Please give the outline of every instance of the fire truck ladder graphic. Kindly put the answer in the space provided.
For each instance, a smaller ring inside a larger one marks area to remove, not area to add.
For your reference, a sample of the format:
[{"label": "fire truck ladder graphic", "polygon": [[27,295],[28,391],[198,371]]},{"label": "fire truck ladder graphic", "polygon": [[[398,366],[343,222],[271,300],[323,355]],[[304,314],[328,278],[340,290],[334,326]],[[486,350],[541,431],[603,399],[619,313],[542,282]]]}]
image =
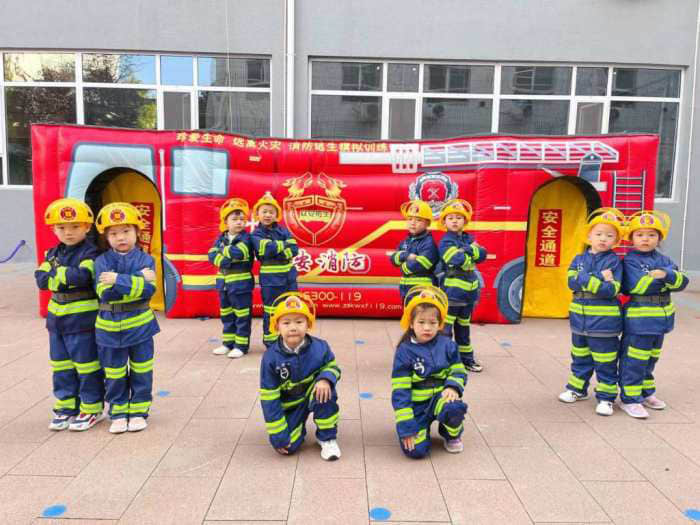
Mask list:
[{"label": "fire truck ladder graphic", "polygon": [[627,172],[618,173],[617,170],[613,172],[614,183],[613,188],[613,206],[628,216],[644,208],[644,197],[646,177],[646,170],[642,170],[638,176],[634,176]]},{"label": "fire truck ladder graphic", "polygon": [[489,164],[529,165],[548,164],[552,165],[577,164],[586,156],[592,154],[600,158],[601,163],[614,163],[619,161],[618,151],[603,142],[592,140],[580,140],[567,142],[535,141],[491,141],[420,145],[415,143],[397,144],[389,144],[389,152],[340,152],[340,164],[391,164],[394,173],[416,173],[419,167],[426,168]]}]

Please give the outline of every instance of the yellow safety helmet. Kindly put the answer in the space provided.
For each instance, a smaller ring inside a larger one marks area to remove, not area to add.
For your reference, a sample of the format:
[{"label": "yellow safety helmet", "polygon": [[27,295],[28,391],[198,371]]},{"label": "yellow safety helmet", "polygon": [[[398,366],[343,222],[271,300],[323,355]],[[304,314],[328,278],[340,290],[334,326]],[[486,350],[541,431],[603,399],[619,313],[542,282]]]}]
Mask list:
[{"label": "yellow safety helmet", "polygon": [[661,239],[665,239],[670,229],[671,223],[671,218],[667,213],[656,210],[640,210],[629,217],[627,224],[626,239],[631,240],[633,232],[640,229],[654,229],[659,232]]},{"label": "yellow safety helmet", "polygon": [[77,199],[71,198],[63,198],[54,201],[47,206],[45,213],[45,225],[52,225],[66,223],[83,223],[92,224],[94,220],[93,212],[87,204]]},{"label": "yellow safety helmet", "polygon": [[240,198],[231,198],[222,205],[220,209],[220,231],[225,232],[227,229],[226,220],[229,215],[235,211],[241,211],[247,220],[250,212],[248,202]]},{"label": "yellow safety helmet", "polygon": [[599,224],[606,224],[611,226],[616,230],[618,238],[616,245],[625,238],[626,232],[626,219],[623,213],[615,208],[607,207],[602,207],[595,210],[589,214],[585,228],[585,232],[583,236],[583,242],[589,245],[588,235],[593,227]]},{"label": "yellow safety helmet", "polygon": [[281,317],[288,314],[299,314],[303,315],[307,318],[309,331],[313,328],[316,312],[316,307],[313,301],[305,294],[298,292],[288,292],[279,296],[273,303],[273,312],[270,319],[270,331],[273,335],[278,333],[277,324]]},{"label": "yellow safety helmet", "polygon": [[257,220],[257,213],[259,208],[264,205],[270,205],[274,207],[277,211],[277,221],[281,220],[282,214],[282,210],[280,206],[268,190],[255,204],[253,208],[253,218]]},{"label": "yellow safety helmet", "polygon": [[421,304],[427,304],[435,306],[440,313],[440,320],[439,329],[443,328],[447,314],[448,308],[448,298],[444,291],[431,285],[420,285],[412,287],[407,293],[404,302],[404,311],[400,321],[401,328],[405,330],[410,330],[412,314],[415,308]]},{"label": "yellow safety helmet", "polygon": [[404,218],[415,217],[431,222],[433,217],[432,211],[428,203],[421,200],[414,200],[403,203],[400,208],[400,212]]},{"label": "yellow safety helmet", "polygon": [[144,229],[145,225],[143,221],[140,213],[136,207],[129,203],[125,202],[115,202],[105,205],[99,212],[96,219],[96,228],[101,235],[109,227],[119,225],[126,225],[131,224],[136,226],[140,230]]},{"label": "yellow safety helmet", "polygon": [[465,225],[470,222],[473,213],[473,209],[471,205],[468,201],[461,199],[453,199],[446,202],[442,207],[440,211],[439,221],[444,227],[444,222],[447,215],[454,214],[462,215],[465,219]]}]

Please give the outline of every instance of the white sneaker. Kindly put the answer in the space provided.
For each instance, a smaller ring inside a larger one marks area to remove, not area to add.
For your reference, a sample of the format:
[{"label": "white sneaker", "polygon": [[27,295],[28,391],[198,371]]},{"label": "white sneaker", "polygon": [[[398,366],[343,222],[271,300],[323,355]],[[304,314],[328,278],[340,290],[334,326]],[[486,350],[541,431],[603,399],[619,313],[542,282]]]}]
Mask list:
[{"label": "white sneaker", "polygon": [[577,401],[584,400],[588,398],[587,394],[582,395],[575,392],[567,389],[557,397],[559,400],[565,403],[573,403]]},{"label": "white sneaker", "polygon": [[332,439],[327,441],[321,441],[317,439],[317,443],[321,446],[321,456],[323,460],[330,461],[338,460],[341,456],[341,452],[336,440]]},{"label": "white sneaker", "polygon": [[50,430],[59,431],[64,430],[68,428],[72,422],[74,416],[70,416],[61,414],[55,414],[52,419],[48,427]]},{"label": "white sneaker", "polygon": [[81,413],[70,423],[69,428],[70,431],[83,431],[87,430],[104,419],[104,413]]},{"label": "white sneaker", "polygon": [[237,348],[232,348],[226,355],[230,358],[239,358],[244,356],[245,355],[241,350]]},{"label": "white sneaker", "polygon": [[613,403],[608,401],[600,400],[597,405],[596,410],[596,414],[604,416],[609,416],[613,415]]},{"label": "white sneaker", "polygon": [[144,430],[148,425],[146,419],[142,417],[138,416],[129,419],[128,424],[128,432],[136,432]]},{"label": "white sneaker", "polygon": [[463,443],[461,438],[454,438],[456,439],[444,440],[443,444],[446,451],[450,453],[461,453],[464,449]]},{"label": "white sneaker", "polygon": [[215,355],[226,355],[230,350],[229,348],[224,345],[222,345],[218,347],[213,349],[212,352]]},{"label": "white sneaker", "polygon": [[121,418],[117,419],[113,419],[109,429],[109,433],[117,434],[126,432],[128,428],[128,418]]}]

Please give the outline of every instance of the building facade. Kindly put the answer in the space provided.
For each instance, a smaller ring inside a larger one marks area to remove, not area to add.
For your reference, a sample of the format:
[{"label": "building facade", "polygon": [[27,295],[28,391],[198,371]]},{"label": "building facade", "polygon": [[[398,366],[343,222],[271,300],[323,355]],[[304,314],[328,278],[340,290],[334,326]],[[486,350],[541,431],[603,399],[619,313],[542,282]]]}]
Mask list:
[{"label": "building facade", "polygon": [[136,0],[112,4],[83,1],[41,0],[31,2],[7,1],[0,19],[0,217],[8,227],[0,231],[0,258],[7,256],[22,239],[28,243],[13,260],[35,259],[29,122],[59,122],[147,129],[209,129],[259,136],[406,140],[490,133],[555,135],[651,132],[660,134],[655,206],[671,215],[674,224],[663,249],[687,270],[700,271],[700,188],[698,184],[700,121],[695,119],[700,0],[659,0],[652,2],[627,2],[619,0],[518,2],[513,0],[431,0],[326,2],[319,0]]}]

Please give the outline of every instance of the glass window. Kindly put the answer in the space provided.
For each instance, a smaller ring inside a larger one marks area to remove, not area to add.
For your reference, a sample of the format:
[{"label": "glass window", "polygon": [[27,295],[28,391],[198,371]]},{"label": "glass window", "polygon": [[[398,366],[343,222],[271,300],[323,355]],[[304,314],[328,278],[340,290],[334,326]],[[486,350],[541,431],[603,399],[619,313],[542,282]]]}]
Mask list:
[{"label": "glass window", "polygon": [[658,133],[660,137],[659,157],[656,178],[656,195],[660,197],[671,197],[672,175],[674,162],[676,129],[678,121],[678,103],[660,102],[641,102],[611,101],[609,128],[609,133],[632,132]]},{"label": "glass window", "polygon": [[180,92],[163,92],[164,118],[164,129],[191,129],[191,94]]},{"label": "glass window", "polygon": [[602,121],[604,104],[596,102],[591,103],[585,102],[579,102],[577,109],[576,134],[600,134],[602,129]]},{"label": "glass window", "polygon": [[399,92],[417,92],[419,81],[419,64],[390,63],[388,66],[388,91]]},{"label": "glass window", "polygon": [[381,98],[368,96],[313,95],[311,111],[311,138],[379,139],[381,131],[381,119],[382,109]]},{"label": "glass window", "polygon": [[680,71],[676,70],[615,68],[613,72],[613,77],[612,96],[672,97],[680,97]]},{"label": "glass window", "polygon": [[589,96],[605,96],[607,91],[608,68],[602,67],[577,67],[576,91],[576,95]]},{"label": "glass window", "polygon": [[501,76],[501,94],[563,95],[569,95],[571,91],[571,81],[572,67],[531,66],[503,66]]},{"label": "glass window", "polygon": [[56,53],[4,53],[4,73],[6,81],[19,82],[39,81],[48,82],[70,82],[75,81],[75,55],[71,53],[60,54]]},{"label": "glass window", "polygon": [[432,93],[474,93],[493,94],[493,88],[494,66],[469,66],[447,65],[438,65],[426,64],[424,74],[424,91]]},{"label": "glass window", "polygon": [[492,111],[492,101],[488,99],[464,99],[426,98],[423,102],[422,127],[422,137],[431,139],[457,137],[467,134],[487,133],[491,131]]},{"label": "glass window", "polygon": [[155,84],[155,57],[151,55],[102,54],[83,54],[83,81],[88,82],[141,84]]},{"label": "glass window", "polygon": [[75,89],[62,87],[6,87],[5,92],[5,102],[7,129],[8,180],[9,184],[32,184],[31,161],[31,147],[30,124],[43,122],[62,123],[76,123],[76,116]]},{"label": "glass window", "polygon": [[199,129],[227,131],[252,136],[268,136],[270,128],[270,95],[266,93],[255,93],[199,91]]},{"label": "glass window", "polygon": [[569,101],[549,100],[515,100],[501,99],[500,104],[499,119],[499,133],[526,134],[563,135],[567,134],[569,106]]},{"label": "glass window", "polygon": [[228,153],[224,150],[217,150],[210,148],[175,148],[172,153],[173,157],[172,168],[173,173],[172,177],[173,191],[177,193],[193,194],[197,195],[226,196],[228,192],[227,189],[229,172],[228,167]]},{"label": "glass window", "polygon": [[187,56],[161,56],[160,62],[161,66],[161,84],[168,85],[184,85],[189,86],[193,84],[193,57]]},{"label": "glass window", "polygon": [[314,62],[312,69],[312,89],[317,90],[369,91],[382,91],[382,64],[372,63],[332,62]]},{"label": "glass window", "polygon": [[121,88],[84,88],[84,104],[85,124],[127,128],[156,129],[156,90]]},{"label": "glass window", "polygon": [[416,103],[415,99],[391,99],[389,102],[389,139],[394,140],[412,140],[415,136],[415,111]]},{"label": "glass window", "polygon": [[198,57],[198,82],[200,86],[248,87],[270,88],[270,61],[266,59],[218,58],[213,57]]}]

